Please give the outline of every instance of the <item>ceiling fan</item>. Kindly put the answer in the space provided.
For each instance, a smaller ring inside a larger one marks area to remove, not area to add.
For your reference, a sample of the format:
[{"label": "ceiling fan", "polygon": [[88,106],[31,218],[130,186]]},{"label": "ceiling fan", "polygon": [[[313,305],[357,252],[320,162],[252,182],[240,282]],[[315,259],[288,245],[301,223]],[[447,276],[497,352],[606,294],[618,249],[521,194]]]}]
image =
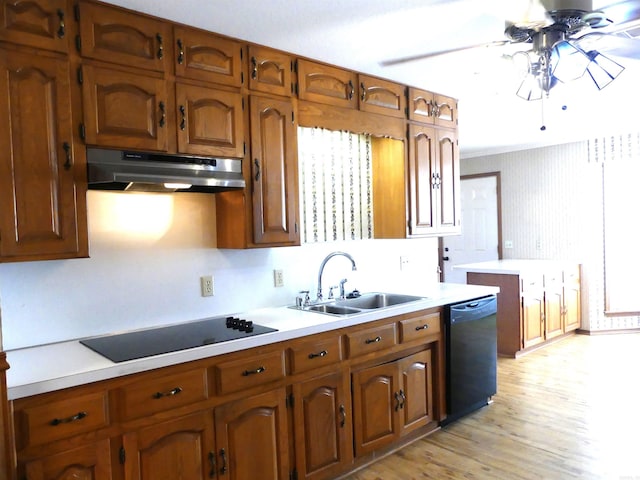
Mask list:
[{"label": "ceiling fan", "polygon": [[[640,58],[640,42],[624,32],[635,26],[640,36],[640,0],[621,1],[600,10],[594,11],[592,0],[523,0],[517,13],[505,21],[505,39],[487,43],[466,46],[382,62],[383,66],[395,65],[471,49],[519,44],[531,46],[529,50],[517,52],[510,57],[516,62],[521,62],[526,73],[516,95],[526,100],[537,100],[549,95],[550,91],[559,81],[565,83],[588,75],[600,90],[616,78],[625,69],[620,64],[602,54],[596,47],[606,50],[607,42],[616,47],[615,55]],[[607,40],[616,40],[615,44]]]}]

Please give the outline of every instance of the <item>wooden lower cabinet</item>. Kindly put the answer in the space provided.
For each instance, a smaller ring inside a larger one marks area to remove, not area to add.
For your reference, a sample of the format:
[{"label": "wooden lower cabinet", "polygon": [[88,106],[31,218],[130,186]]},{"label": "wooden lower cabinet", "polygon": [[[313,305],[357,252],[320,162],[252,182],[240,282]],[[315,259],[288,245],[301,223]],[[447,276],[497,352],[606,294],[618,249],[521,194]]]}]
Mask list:
[{"label": "wooden lower cabinet", "polygon": [[288,449],[288,432],[285,389],[281,388],[263,394],[232,402],[215,409],[216,451],[217,455],[216,466],[219,478],[227,478],[231,480],[250,480],[262,478],[272,480],[289,480],[290,471]]},{"label": "wooden lower cabinet", "polygon": [[112,480],[112,475],[110,445],[108,439],[106,439],[67,451],[28,462],[24,467],[25,478],[29,480]]},{"label": "wooden lower cabinet", "polygon": [[207,411],[157,424],[124,434],[120,458],[124,466],[124,480],[198,480],[209,478],[214,469],[213,416]]},{"label": "wooden lower cabinet", "polygon": [[337,474],[346,471],[353,460],[350,386],[348,373],[338,372],[293,385],[294,413],[295,462],[298,479],[314,480],[335,478]]},{"label": "wooden lower cabinet", "polygon": [[360,456],[385,446],[401,436],[434,420],[433,411],[433,387],[431,350],[428,349],[392,362],[374,366],[352,373],[353,390],[355,455]]}]

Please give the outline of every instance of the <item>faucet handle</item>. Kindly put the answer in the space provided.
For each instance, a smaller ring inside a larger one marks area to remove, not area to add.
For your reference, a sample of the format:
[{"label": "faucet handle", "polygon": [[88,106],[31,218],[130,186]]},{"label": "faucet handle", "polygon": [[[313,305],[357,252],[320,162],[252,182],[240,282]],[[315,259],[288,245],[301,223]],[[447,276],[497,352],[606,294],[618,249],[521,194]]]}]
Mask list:
[{"label": "faucet handle", "polygon": [[296,297],[296,307],[300,308],[308,306],[310,303],[309,290],[301,290],[297,296]]},{"label": "faucet handle", "polygon": [[334,289],[339,288],[337,285],[335,286],[331,286],[329,290],[328,300],[329,299],[333,299],[334,297],[334,292],[333,294]]}]

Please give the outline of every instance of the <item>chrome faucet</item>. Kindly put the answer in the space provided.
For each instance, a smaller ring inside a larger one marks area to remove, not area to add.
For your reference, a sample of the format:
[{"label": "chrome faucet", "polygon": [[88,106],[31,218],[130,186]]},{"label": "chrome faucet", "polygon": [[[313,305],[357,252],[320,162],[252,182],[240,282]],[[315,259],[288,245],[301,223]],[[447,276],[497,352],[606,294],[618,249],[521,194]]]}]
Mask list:
[{"label": "chrome faucet", "polygon": [[[317,301],[321,301],[323,299],[322,288],[322,276],[324,268],[326,264],[332,257],[337,256],[343,256],[347,258],[351,261],[352,267],[352,271],[356,271],[357,269],[355,261],[351,255],[347,253],[339,251],[331,253],[325,257],[320,266],[318,274],[317,295]],[[343,291],[341,288],[341,295],[343,295]]]}]

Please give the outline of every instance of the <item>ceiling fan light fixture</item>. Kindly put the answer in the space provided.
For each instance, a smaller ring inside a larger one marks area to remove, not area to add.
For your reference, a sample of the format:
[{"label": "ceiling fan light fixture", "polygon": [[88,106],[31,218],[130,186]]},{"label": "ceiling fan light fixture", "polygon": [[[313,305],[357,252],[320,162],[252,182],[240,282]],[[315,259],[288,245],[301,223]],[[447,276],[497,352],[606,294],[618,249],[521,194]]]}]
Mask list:
[{"label": "ceiling fan light fixture", "polygon": [[535,74],[529,72],[523,79],[516,93],[517,96],[525,100],[529,101],[533,101],[542,99],[543,91],[537,78]]},{"label": "ceiling fan light fixture", "polygon": [[587,53],[587,55],[591,60],[586,70],[592,80],[598,89],[601,90],[618,77],[618,75],[624,71],[624,67],[595,50]]},{"label": "ceiling fan light fixture", "polygon": [[555,44],[552,49],[551,54],[552,75],[560,81],[564,83],[572,81],[582,77],[587,69],[591,61],[590,57],[583,51],[566,40],[564,40]]}]

